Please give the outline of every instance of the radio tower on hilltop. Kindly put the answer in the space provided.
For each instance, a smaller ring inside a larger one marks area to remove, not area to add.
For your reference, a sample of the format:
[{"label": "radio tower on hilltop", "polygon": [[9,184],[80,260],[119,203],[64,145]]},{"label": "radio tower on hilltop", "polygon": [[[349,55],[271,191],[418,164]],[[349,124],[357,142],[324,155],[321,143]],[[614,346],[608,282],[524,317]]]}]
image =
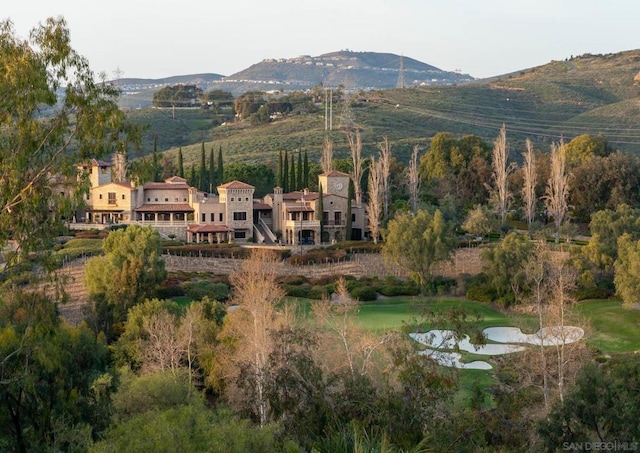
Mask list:
[{"label": "radio tower on hilltop", "polygon": [[403,56],[401,53],[400,59],[399,74],[397,82],[397,88],[404,88],[406,87],[405,83],[404,74],[404,69]]}]

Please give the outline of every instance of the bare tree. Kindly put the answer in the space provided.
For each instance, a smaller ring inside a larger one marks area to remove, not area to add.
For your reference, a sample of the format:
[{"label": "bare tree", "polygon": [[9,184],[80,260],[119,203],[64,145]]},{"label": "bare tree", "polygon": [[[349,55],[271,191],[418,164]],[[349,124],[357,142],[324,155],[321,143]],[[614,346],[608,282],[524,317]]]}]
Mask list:
[{"label": "bare tree", "polygon": [[382,214],[383,225],[386,225],[388,220],[390,199],[390,177],[391,155],[391,148],[388,139],[385,135],[382,142],[378,144],[380,155],[379,161],[381,174],[381,196],[383,208],[383,216]]},{"label": "bare tree", "polygon": [[357,128],[356,124],[355,117],[351,104],[351,97],[348,92],[344,91],[342,97],[342,107],[340,115],[340,120],[342,128],[347,131],[351,131]]},{"label": "bare tree", "polygon": [[522,374],[528,376],[525,384],[541,388],[543,394],[545,414],[550,410],[554,399],[558,398],[563,404],[566,387],[573,382],[575,374],[589,354],[583,342],[576,341],[585,330],[585,323],[577,318],[572,310],[573,300],[570,295],[575,287],[576,271],[567,263],[567,254],[550,251],[544,242],[537,244],[534,252],[524,269],[528,279],[529,293],[528,300],[535,315],[539,338],[537,347],[523,354]]},{"label": "bare tree", "polygon": [[147,317],[143,318],[143,326],[144,338],[142,342],[142,352],[144,368],[147,372],[162,371],[169,371],[175,375],[180,367],[180,363],[182,355],[182,348],[178,340],[177,329],[176,325],[177,321],[174,315],[163,309],[155,312]]},{"label": "bare tree", "polygon": [[568,208],[569,185],[568,180],[569,176],[566,167],[566,148],[564,143],[560,141],[560,144],[553,144],[551,148],[551,164],[550,173],[544,197],[545,205],[548,212],[553,218],[556,231],[554,236],[557,244],[559,241],[561,228],[567,220]]},{"label": "bare tree", "polygon": [[407,175],[409,192],[410,196],[408,200],[414,214],[417,212],[421,182],[418,163],[419,146],[415,145],[413,149],[409,164],[408,173]]},{"label": "bare tree", "polygon": [[203,303],[194,303],[189,306],[178,329],[178,338],[182,353],[187,362],[189,377],[189,388],[191,392],[193,380],[194,361],[197,355],[196,346],[197,338],[201,328],[201,324],[204,317],[203,307]]},{"label": "bare tree", "polygon": [[512,199],[512,195],[509,190],[508,185],[508,177],[515,167],[515,163],[508,164],[508,151],[506,137],[506,126],[503,124],[499,134],[495,141],[492,156],[492,165],[493,169],[492,178],[493,186],[487,187],[492,196],[494,209],[500,219],[500,226],[503,227],[505,223],[507,213]]},{"label": "bare tree", "polygon": [[389,340],[389,336],[379,337],[365,330],[357,324],[355,315],[360,304],[351,298],[347,290],[345,279],[340,279],[336,287],[335,300],[325,300],[315,303],[312,308],[315,318],[321,328],[320,346],[317,352],[319,361],[330,374],[339,373],[345,371],[353,378],[366,375],[374,379],[380,378],[380,370],[376,359],[387,352],[384,347]]},{"label": "bare tree", "polygon": [[537,174],[536,161],[531,141],[527,138],[526,143],[526,150],[523,154],[524,161],[523,172],[523,179],[522,196],[524,203],[524,210],[527,221],[529,234],[531,235],[533,223],[535,219],[535,214],[537,197],[536,196]]},{"label": "bare tree", "polygon": [[574,356],[573,352],[576,347],[576,343],[572,341],[573,330],[566,328],[575,322],[570,306],[576,301],[570,296],[576,285],[577,273],[574,267],[570,266],[565,257],[557,254],[550,261],[549,277],[550,297],[547,317],[552,328],[550,333],[555,341],[554,345],[557,371],[556,379],[560,403],[564,404],[565,385],[572,380],[567,373],[573,368]]},{"label": "bare tree", "polygon": [[354,186],[355,196],[355,201],[357,205],[361,205],[362,201],[362,191],[361,184],[363,173],[363,167],[364,163],[362,157],[362,144],[360,131],[356,128],[355,131],[349,131],[346,133],[347,139],[351,153],[352,165],[352,169],[350,176]]},{"label": "bare tree", "polygon": [[322,154],[320,162],[320,165],[323,173],[327,173],[333,171],[333,143],[327,135],[324,141],[322,149]]},{"label": "bare tree", "polygon": [[228,313],[221,335],[220,361],[227,374],[224,378],[226,382],[226,396],[232,405],[250,412],[256,417],[262,427],[270,421],[270,409],[267,394],[267,387],[270,379],[269,356],[273,349],[273,333],[290,323],[290,318],[287,312],[278,311],[275,306],[284,296],[286,292],[277,284],[277,257],[272,251],[255,249],[250,257],[243,261],[241,269],[230,276],[230,282],[233,288],[232,304],[239,308]]},{"label": "bare tree", "polygon": [[384,190],[383,185],[383,166],[382,161],[376,161],[374,156],[372,156],[369,165],[368,192],[367,214],[369,229],[371,233],[374,243],[377,244],[380,233],[380,222],[382,215],[382,210]]}]

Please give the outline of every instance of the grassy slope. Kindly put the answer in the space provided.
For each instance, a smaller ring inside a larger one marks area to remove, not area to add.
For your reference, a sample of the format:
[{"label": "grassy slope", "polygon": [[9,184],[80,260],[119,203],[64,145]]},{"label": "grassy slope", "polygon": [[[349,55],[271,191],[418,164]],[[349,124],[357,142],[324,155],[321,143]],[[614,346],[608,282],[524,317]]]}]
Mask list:
[{"label": "grassy slope", "polygon": [[[453,87],[424,87],[400,90],[396,89],[361,93],[353,110],[356,120],[363,129],[364,155],[377,151],[376,144],[385,136],[389,137],[395,154],[405,161],[415,144],[426,146],[430,137],[439,132],[448,131],[458,135],[470,133],[477,134],[490,142],[495,138],[502,123],[506,124],[513,151],[519,150],[527,136],[537,145],[544,148],[561,137],[568,139],[583,133],[603,133],[613,145],[630,152],[640,152],[640,130],[634,120],[639,112],[640,85],[632,79],[640,72],[640,52],[631,51],[607,56],[583,56],[564,62],[556,62],[508,76]],[[209,113],[194,111],[176,111],[176,120],[168,110],[136,110],[128,113],[132,121],[149,125],[144,153],[150,152],[150,137],[157,134],[160,151],[183,145],[185,165],[198,164],[200,142],[205,141],[208,148],[222,146],[227,161],[274,163],[280,150],[306,149],[314,160],[318,158],[325,134],[323,109],[319,108],[316,112],[292,117],[266,125],[253,127],[213,127],[213,116]],[[347,156],[347,149],[343,134],[339,130],[340,105],[335,105],[333,138],[337,157]],[[178,153],[175,149],[169,152],[173,157]]]}]

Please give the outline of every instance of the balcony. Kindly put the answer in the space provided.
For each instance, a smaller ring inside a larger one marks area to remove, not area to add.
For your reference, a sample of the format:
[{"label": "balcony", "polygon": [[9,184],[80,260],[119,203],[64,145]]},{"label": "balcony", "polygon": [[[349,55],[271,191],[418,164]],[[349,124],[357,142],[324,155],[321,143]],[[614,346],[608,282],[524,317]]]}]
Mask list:
[{"label": "balcony", "polygon": [[320,228],[320,220],[302,220],[304,221],[296,220],[286,220],[284,225],[286,228],[290,228],[294,230],[300,230],[298,229],[309,230],[316,230]]}]

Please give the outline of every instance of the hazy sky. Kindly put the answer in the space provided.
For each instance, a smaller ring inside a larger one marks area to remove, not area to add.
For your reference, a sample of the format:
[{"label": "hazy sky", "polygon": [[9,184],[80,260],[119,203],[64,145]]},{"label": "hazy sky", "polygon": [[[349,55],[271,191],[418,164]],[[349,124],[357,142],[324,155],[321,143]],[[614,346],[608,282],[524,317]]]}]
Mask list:
[{"label": "hazy sky", "polygon": [[607,53],[640,48],[640,1],[636,0],[438,0],[259,0],[157,1],[4,0],[0,14],[2,20],[11,19],[18,34],[26,38],[31,28],[48,17],[63,15],[70,29],[73,48],[88,59],[93,72],[105,71],[110,79],[118,67],[125,77],[155,78],[194,73],[214,73],[230,75],[266,58],[291,58],[300,55],[315,56],[344,49],[402,54],[447,71],[458,69],[475,77],[494,76],[586,53]]}]

